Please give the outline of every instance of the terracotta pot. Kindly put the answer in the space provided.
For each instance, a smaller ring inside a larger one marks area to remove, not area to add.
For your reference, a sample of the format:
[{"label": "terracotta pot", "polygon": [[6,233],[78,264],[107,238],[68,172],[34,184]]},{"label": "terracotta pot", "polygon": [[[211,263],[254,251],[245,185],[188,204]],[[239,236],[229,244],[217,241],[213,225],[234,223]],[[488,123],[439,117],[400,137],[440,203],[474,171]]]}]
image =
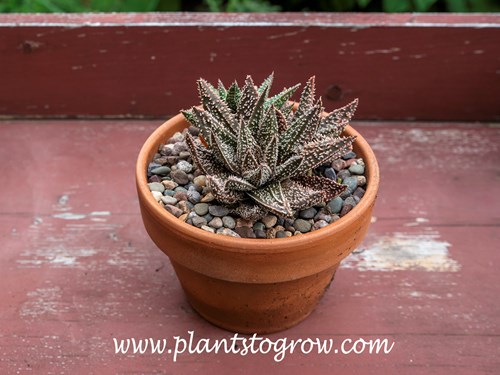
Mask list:
[{"label": "terracotta pot", "polygon": [[365,195],[353,210],[336,222],[316,231],[299,236],[277,239],[242,239],[213,234],[184,223],[169,213],[157,203],[148,189],[146,173],[147,167],[160,145],[177,131],[181,131],[188,125],[183,116],[179,114],[166,122],[151,134],[141,149],[136,166],[136,182],[143,222],[148,233],[157,246],[169,257],[190,304],[202,316],[210,322],[225,329],[242,333],[268,333],[283,330],[295,325],[307,317],[312,312],[333,278],[340,261],[358,246],[368,229],[379,185],[379,172],[376,158],[364,138],[351,127],[346,128],[345,134],[358,136],[354,144],[354,151],[366,161],[367,188]]}]

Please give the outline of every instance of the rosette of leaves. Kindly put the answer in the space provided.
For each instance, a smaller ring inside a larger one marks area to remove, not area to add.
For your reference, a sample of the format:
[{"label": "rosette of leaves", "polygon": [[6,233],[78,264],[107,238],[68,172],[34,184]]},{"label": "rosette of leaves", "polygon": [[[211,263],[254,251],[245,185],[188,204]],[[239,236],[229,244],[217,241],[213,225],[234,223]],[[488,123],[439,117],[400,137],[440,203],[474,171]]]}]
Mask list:
[{"label": "rosette of leaves", "polygon": [[219,203],[231,208],[233,212],[246,219],[258,219],[270,212],[282,217],[293,217],[295,212],[330,200],[343,192],[347,187],[332,180],[312,173],[315,168],[338,158],[350,151],[355,138],[340,135],[356,110],[357,100],[324,116],[321,99],[315,100],[315,78],[311,77],[302,91],[296,111],[289,100],[300,85],[287,88],[273,96],[269,95],[273,77],[272,73],[259,87],[255,86],[251,77],[247,76],[244,85],[240,88],[236,81],[227,88],[219,81],[217,88],[200,78],[197,82],[201,105],[182,112],[188,121],[200,130],[200,135],[196,138],[186,133],[186,142],[194,161],[207,177],[207,183]]}]

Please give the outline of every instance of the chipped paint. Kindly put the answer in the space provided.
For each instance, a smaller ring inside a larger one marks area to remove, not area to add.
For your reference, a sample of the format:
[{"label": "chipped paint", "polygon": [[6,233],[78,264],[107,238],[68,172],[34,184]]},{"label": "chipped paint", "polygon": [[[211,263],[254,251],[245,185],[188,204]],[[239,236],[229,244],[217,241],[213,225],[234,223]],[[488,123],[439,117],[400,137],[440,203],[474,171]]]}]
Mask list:
[{"label": "chipped paint", "polygon": [[411,234],[407,233],[398,232],[384,235],[367,241],[368,243],[364,245],[350,255],[341,265],[342,268],[355,269],[362,271],[383,271],[416,270],[434,272],[455,272],[459,271],[461,267],[459,263],[451,258],[448,251],[450,244],[442,240],[437,232]]},{"label": "chipped paint", "polygon": [[88,214],[81,214],[68,212],[57,214],[53,214],[52,217],[54,218],[66,220],[80,220],[84,219],[88,217],[95,217],[110,216],[112,212],[106,211],[96,211]]}]

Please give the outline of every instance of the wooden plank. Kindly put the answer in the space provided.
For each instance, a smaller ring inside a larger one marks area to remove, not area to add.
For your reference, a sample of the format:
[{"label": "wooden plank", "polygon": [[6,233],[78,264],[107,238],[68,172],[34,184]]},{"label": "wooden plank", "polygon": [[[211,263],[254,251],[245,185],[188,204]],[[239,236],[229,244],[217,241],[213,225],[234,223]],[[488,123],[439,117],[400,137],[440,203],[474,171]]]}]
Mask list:
[{"label": "wooden plank", "polygon": [[[493,374],[500,366],[500,319],[498,262],[500,200],[491,195],[499,189],[499,128],[487,125],[406,123],[355,123],[375,149],[381,166],[382,183],[373,226],[359,251],[347,258],[317,310],[305,322],[285,332],[265,336],[270,339],[333,339],[337,349],[344,339],[388,339],[396,343],[389,355],[359,354],[289,354],[278,364],[271,354],[241,355],[220,353],[184,354],[174,363],[171,354],[116,354],[112,338],[167,339],[172,346],[174,336],[189,339],[188,331],[194,331],[196,339],[229,339],[233,335],[210,325],[197,316],[187,304],[169,262],[147,236],[141,222],[133,181],[133,166],[142,141],[158,125],[156,121],[79,121],[5,121],[0,123],[0,171],[3,177],[0,187],[0,269],[2,281],[0,291],[0,373],[162,373],[166,374],[219,373],[323,374],[328,373],[413,374]],[[450,165],[441,163],[447,149],[454,155]]]},{"label": "wooden plank", "polygon": [[495,14],[461,15],[431,15],[327,14],[108,14],[84,15],[0,15],[0,116],[65,117],[88,116],[135,117],[155,117],[173,114],[196,101],[195,80],[201,76],[213,81],[220,78],[228,83],[235,79],[242,81],[247,73],[261,81],[273,70],[276,74],[275,87],[279,88],[304,81],[313,74],[317,75],[318,93],[322,95],[328,111],[358,96],[361,101],[357,119],[414,120],[497,121],[500,117],[497,99],[500,95],[500,21],[500,16]]}]

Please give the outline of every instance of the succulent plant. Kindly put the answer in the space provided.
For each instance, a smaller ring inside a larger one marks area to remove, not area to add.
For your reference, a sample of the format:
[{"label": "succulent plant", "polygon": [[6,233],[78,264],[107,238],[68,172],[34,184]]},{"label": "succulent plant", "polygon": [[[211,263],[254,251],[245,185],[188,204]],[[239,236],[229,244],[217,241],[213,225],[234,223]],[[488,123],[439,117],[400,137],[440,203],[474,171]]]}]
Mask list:
[{"label": "succulent plant", "polygon": [[289,100],[300,85],[287,88],[273,96],[269,96],[273,73],[259,86],[255,86],[251,76],[247,76],[241,89],[235,81],[226,89],[220,80],[217,88],[201,78],[197,82],[199,95],[202,105],[182,112],[188,121],[201,131],[198,139],[186,133],[186,142],[194,161],[207,177],[207,182],[217,200],[222,204],[232,208],[233,212],[246,219],[257,219],[270,212],[282,217],[293,217],[295,212],[330,200],[343,192],[347,187],[332,180],[314,174],[313,169],[338,158],[350,151],[355,137],[340,136],[357,107],[357,100],[324,116],[321,99],[315,101],[315,78],[311,76],[303,90],[297,107]]}]

